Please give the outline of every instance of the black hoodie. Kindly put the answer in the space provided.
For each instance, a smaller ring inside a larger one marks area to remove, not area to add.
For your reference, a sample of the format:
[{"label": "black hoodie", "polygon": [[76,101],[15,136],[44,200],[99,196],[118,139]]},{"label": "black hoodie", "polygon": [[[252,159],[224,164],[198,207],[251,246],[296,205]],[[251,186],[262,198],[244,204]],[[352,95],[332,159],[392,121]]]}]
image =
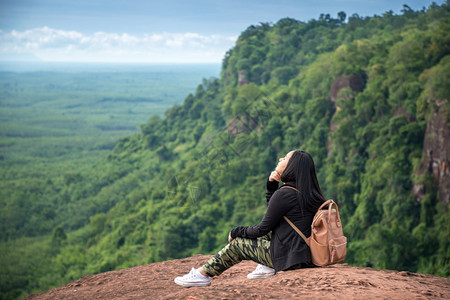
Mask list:
[{"label": "black hoodie", "polygon": [[267,189],[266,196],[268,208],[262,220],[258,225],[250,226],[238,226],[231,231],[231,238],[239,237],[253,239],[264,236],[272,230],[270,250],[275,272],[286,270],[295,265],[302,263],[311,263],[311,254],[309,248],[301,236],[284,220],[283,216],[287,216],[302,232],[308,238],[311,233],[311,224],[316,211],[311,211],[301,207],[295,190],[281,187],[286,186],[296,187],[293,182],[287,182],[278,189],[278,182],[274,181],[267,181],[266,185]]}]

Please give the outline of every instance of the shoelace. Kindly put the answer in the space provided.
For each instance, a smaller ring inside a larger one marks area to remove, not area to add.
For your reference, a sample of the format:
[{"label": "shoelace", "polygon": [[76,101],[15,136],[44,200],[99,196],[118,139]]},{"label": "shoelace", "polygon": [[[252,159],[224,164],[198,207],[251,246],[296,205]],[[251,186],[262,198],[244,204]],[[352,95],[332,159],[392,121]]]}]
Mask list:
[{"label": "shoelace", "polygon": [[196,277],[196,275],[195,271],[196,271],[193,267],[190,272],[186,275],[185,276],[186,279],[192,279]]}]

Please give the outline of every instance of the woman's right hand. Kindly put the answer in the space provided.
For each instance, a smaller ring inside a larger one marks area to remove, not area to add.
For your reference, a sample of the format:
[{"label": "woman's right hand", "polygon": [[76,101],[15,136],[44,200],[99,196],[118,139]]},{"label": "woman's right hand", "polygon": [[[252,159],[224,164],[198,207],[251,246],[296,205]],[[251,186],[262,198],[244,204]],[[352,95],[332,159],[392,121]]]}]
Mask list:
[{"label": "woman's right hand", "polygon": [[280,182],[281,180],[281,175],[276,171],[272,171],[269,177],[269,181],[275,181]]},{"label": "woman's right hand", "polygon": [[229,244],[230,243],[232,243],[230,242],[234,239],[231,237],[231,230],[228,237]]}]

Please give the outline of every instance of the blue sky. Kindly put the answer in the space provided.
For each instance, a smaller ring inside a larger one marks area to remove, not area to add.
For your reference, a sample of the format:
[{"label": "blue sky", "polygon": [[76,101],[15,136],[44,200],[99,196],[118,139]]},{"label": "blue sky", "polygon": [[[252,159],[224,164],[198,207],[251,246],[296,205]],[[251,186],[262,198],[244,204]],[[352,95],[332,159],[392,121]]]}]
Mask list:
[{"label": "blue sky", "polygon": [[[34,59],[48,61],[124,62],[220,62],[228,49],[232,47],[239,34],[249,26],[263,22],[276,23],[280,18],[289,17],[302,21],[317,19],[322,12],[336,18],[338,12],[343,11],[349,16],[355,13],[364,16],[381,15],[389,9],[400,15],[404,3],[416,11],[430,5],[433,1],[403,0],[278,0],[245,0],[211,1],[201,0],[185,1],[163,0],[129,0],[125,1],[105,0],[0,0],[0,60]],[[436,0],[440,6],[445,0]]]}]

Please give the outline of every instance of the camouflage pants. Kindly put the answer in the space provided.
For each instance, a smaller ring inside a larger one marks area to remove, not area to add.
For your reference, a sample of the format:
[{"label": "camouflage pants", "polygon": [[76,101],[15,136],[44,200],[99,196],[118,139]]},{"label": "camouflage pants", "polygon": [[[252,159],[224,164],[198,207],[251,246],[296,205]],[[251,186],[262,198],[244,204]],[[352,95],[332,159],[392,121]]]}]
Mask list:
[{"label": "camouflage pants", "polygon": [[263,237],[255,239],[237,238],[233,240],[215,255],[205,263],[202,267],[206,274],[211,277],[220,275],[224,271],[243,260],[251,260],[269,267],[273,268],[273,265],[270,250],[270,234]]}]

